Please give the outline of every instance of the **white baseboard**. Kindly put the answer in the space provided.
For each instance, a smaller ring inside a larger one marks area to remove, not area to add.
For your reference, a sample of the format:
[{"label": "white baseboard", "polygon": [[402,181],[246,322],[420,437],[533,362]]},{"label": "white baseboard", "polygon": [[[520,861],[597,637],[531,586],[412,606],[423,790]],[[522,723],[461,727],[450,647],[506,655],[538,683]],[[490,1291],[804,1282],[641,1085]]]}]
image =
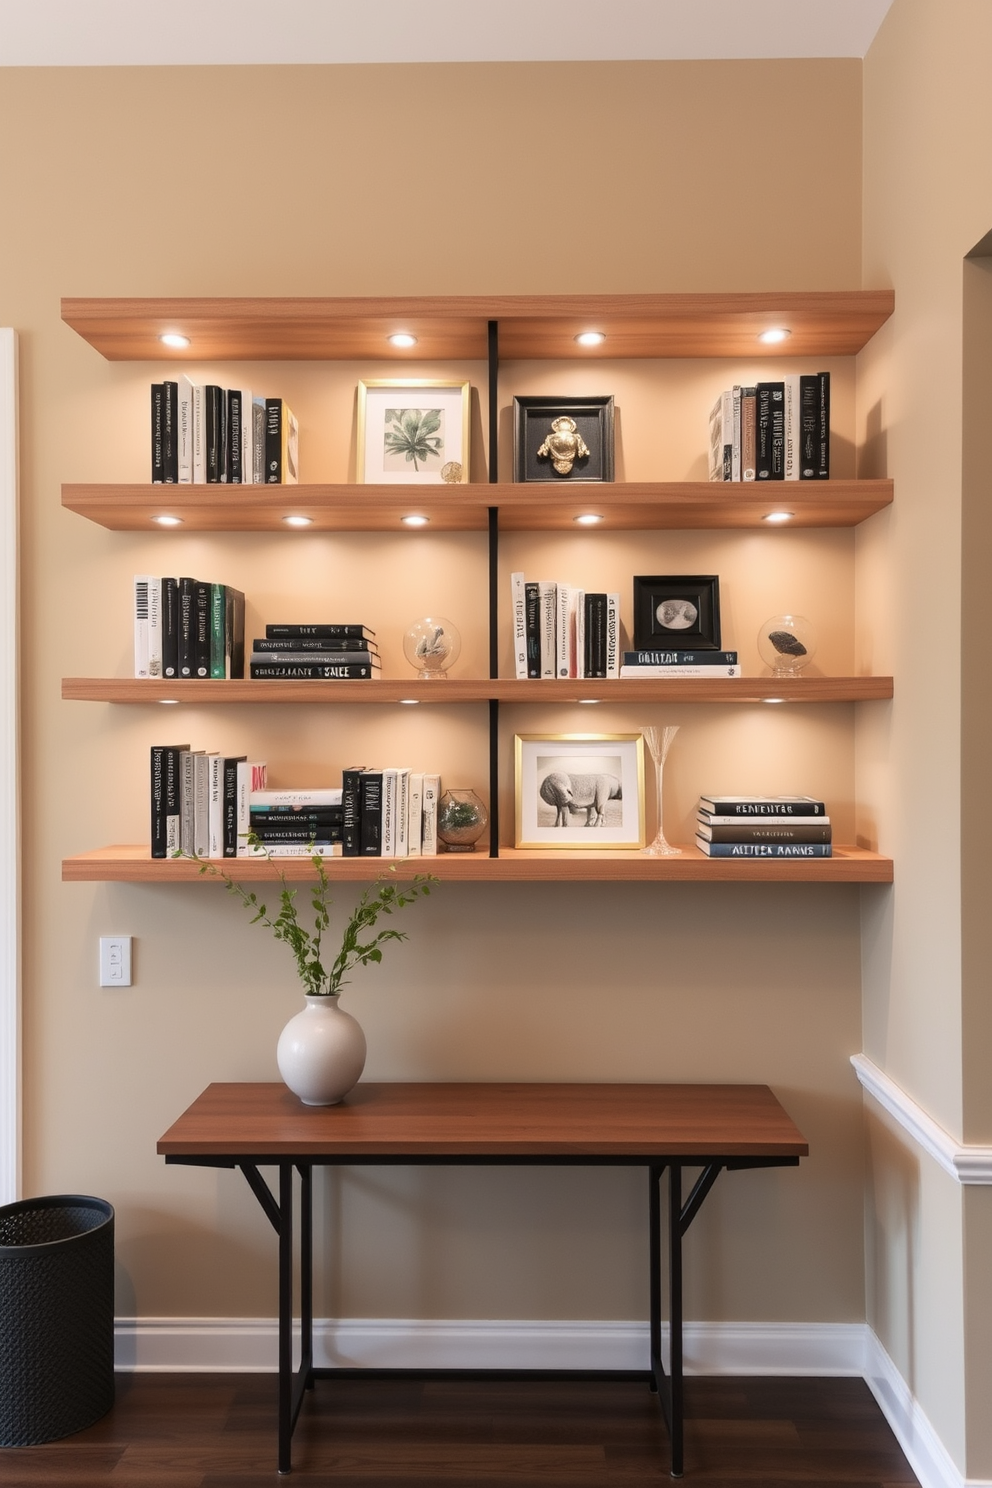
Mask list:
[{"label": "white baseboard", "polygon": [[924,1488],[992,1488],[992,1479],[964,1478],[889,1355],[872,1330],[866,1328],[867,1342],[865,1378],[910,1465]]},{"label": "white baseboard", "polygon": [[[315,1321],[315,1362],[319,1367],[604,1369],[633,1370],[647,1368],[648,1327],[638,1322],[325,1319]],[[687,1323],[683,1334],[687,1373],[783,1375],[863,1375],[865,1371],[865,1327],[859,1324]],[[118,1369],[179,1372],[247,1372],[275,1370],[277,1355],[277,1327],[275,1319],[139,1318],[116,1322]]]}]

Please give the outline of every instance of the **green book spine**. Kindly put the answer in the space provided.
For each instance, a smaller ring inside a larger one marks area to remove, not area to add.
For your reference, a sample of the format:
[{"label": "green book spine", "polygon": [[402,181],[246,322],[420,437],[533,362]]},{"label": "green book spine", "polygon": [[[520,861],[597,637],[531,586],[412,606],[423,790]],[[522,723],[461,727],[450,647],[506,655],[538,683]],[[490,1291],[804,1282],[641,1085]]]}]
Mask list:
[{"label": "green book spine", "polygon": [[226,586],[218,583],[212,583],[210,587],[210,677],[222,679],[226,678],[226,649],[225,640]]}]

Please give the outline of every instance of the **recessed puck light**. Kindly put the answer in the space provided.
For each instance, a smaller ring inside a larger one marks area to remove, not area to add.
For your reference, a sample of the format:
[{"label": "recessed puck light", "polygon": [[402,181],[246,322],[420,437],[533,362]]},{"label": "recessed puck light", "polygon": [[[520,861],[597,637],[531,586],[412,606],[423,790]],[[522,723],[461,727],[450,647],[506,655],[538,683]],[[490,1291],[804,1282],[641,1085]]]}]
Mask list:
[{"label": "recessed puck light", "polygon": [[155,515],[152,520],[158,524],[167,527],[177,526],[182,524],[183,519],[172,515],[163,515]]},{"label": "recessed puck light", "polygon": [[413,527],[419,527],[427,525],[430,519],[424,515],[412,514],[402,516],[401,520],[404,524]]},{"label": "recessed puck light", "polygon": [[398,701],[403,705],[419,705],[420,699],[406,698]]},{"label": "recessed puck light", "polygon": [[287,525],[297,527],[305,527],[313,524],[313,518],[303,515],[291,514],[282,517],[282,521]]},{"label": "recessed puck light", "polygon": [[590,330],[577,334],[574,338],[577,343],[583,346],[596,346],[605,342],[606,336],[603,332]]},{"label": "recessed puck light", "polygon": [[409,348],[417,345],[417,338],[409,333],[395,333],[388,336],[388,340],[391,345],[398,348]]},{"label": "recessed puck light", "polygon": [[177,349],[186,349],[190,344],[190,338],[178,333],[165,333],[159,336],[161,343],[170,348]]},{"label": "recessed puck light", "polygon": [[790,329],[782,327],[773,327],[759,334],[758,340],[765,344],[778,344],[788,339],[792,334]]},{"label": "recessed puck light", "polygon": [[602,521],[604,517],[600,514],[586,513],[575,516],[573,520],[575,523],[583,525],[593,525]]},{"label": "recessed puck light", "polygon": [[774,511],[764,515],[762,520],[772,523],[783,523],[793,518],[794,513],[790,511]]}]

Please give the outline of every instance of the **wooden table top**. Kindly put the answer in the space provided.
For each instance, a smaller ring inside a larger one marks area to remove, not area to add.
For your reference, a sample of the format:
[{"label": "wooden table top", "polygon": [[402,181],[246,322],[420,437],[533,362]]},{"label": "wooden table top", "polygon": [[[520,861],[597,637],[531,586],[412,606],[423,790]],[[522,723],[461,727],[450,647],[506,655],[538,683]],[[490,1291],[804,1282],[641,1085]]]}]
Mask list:
[{"label": "wooden table top", "polygon": [[303,1157],[361,1161],[362,1157],[554,1159],[674,1157],[799,1157],[808,1154],[808,1143],[767,1086],[710,1084],[360,1083],[339,1106],[307,1107],[281,1083],[212,1083],[158,1141],[157,1152],[168,1157]]}]

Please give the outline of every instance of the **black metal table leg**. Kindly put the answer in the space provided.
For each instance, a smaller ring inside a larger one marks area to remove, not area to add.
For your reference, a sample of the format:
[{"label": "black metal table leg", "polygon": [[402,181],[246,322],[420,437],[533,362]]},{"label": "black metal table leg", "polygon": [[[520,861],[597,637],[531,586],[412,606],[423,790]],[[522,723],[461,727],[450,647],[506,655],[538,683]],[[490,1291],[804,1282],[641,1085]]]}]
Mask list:
[{"label": "black metal table leg", "polygon": [[293,1376],[292,1359],[293,1325],[293,1163],[282,1160],[279,1164],[279,1233],[278,1412],[278,1473],[285,1474],[291,1473],[291,1446],[293,1426]]},{"label": "black metal table leg", "polygon": [[300,1213],[300,1290],[301,1312],[301,1361],[300,1368],[301,1390],[312,1390],[314,1386],[313,1363],[313,1217],[312,1194],[312,1163],[298,1163],[297,1167],[301,1180]]},{"label": "black metal table leg", "polygon": [[684,1404],[683,1372],[682,1215],[682,1164],[674,1161],[669,1164],[669,1301],[670,1357],[669,1373],[670,1395],[671,1477],[682,1477],[684,1466],[683,1412]]},{"label": "black metal table leg", "polygon": [[665,1165],[651,1163],[648,1170],[649,1184],[649,1313],[650,1335],[649,1354],[650,1372],[649,1388],[663,1397],[662,1404],[667,1420],[667,1403],[664,1399],[665,1376],[661,1356],[661,1241],[660,1184]]}]

